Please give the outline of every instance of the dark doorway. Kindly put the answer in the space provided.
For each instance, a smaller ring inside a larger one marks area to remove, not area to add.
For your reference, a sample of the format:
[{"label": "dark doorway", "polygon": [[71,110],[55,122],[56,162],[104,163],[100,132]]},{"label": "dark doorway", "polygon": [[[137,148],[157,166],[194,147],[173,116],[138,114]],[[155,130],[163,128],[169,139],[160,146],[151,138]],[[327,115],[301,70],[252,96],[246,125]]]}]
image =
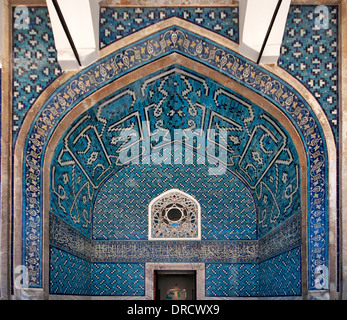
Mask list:
[{"label": "dark doorway", "polygon": [[185,290],[186,300],[196,300],[196,271],[186,271],[160,270],[155,270],[155,300],[171,300],[172,296],[174,299],[174,296],[168,295],[169,290],[177,287],[181,289],[182,291]]}]

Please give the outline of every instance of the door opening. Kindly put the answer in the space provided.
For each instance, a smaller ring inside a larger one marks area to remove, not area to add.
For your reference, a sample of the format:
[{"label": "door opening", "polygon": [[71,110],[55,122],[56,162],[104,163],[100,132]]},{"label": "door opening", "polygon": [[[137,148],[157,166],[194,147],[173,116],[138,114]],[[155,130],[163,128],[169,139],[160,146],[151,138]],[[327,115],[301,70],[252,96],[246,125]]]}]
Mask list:
[{"label": "door opening", "polygon": [[155,290],[154,295],[154,300],[196,300],[196,271],[174,270],[155,270],[154,285]]}]

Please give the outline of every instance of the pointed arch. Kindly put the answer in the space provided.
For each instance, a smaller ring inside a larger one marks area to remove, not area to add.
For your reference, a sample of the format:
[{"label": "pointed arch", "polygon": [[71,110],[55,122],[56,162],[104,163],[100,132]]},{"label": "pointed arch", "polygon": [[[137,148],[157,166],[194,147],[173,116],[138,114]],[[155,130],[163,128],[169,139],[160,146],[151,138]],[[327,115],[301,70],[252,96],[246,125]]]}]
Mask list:
[{"label": "pointed arch", "polygon": [[[270,108],[272,114],[286,127],[297,147],[304,151],[300,159],[302,169],[309,171],[308,181],[304,183],[306,210],[309,216],[303,220],[304,241],[308,243],[307,256],[307,287],[314,290],[314,265],[319,262],[316,254],[313,250],[314,245],[323,249],[318,254],[323,257],[321,264],[330,264],[330,289],[334,290],[336,283],[336,252],[332,251],[328,254],[328,241],[335,244],[336,212],[336,150],[332,130],[322,109],[316,100],[304,86],[277,66],[259,67],[248,61],[238,54],[238,45],[230,40],[178,18],[171,18],[125,38],[101,50],[99,61],[80,72],[65,73],[43,92],[29,111],[23,123],[16,143],[14,155],[14,181],[15,225],[15,259],[17,263],[29,265],[33,270],[30,286],[34,288],[41,288],[47,284],[47,273],[43,269],[47,262],[48,230],[47,208],[48,164],[55,145],[67,126],[80,114],[102,98],[140,77],[166,65],[175,63],[185,65],[202,74],[207,73],[251,100],[256,102],[265,109]],[[317,218],[312,214],[318,211],[317,206],[321,208],[319,216],[323,236],[320,240],[313,237]],[[37,224],[30,231],[32,237],[28,238],[29,218]],[[193,40],[198,44],[193,51],[189,46]],[[152,42],[158,43],[160,51],[156,52]],[[141,56],[141,47],[146,54]],[[325,207],[329,198],[329,208]],[[33,247],[33,238],[37,246]],[[317,197],[323,201],[316,201]],[[302,260],[306,265],[306,258]]]}]

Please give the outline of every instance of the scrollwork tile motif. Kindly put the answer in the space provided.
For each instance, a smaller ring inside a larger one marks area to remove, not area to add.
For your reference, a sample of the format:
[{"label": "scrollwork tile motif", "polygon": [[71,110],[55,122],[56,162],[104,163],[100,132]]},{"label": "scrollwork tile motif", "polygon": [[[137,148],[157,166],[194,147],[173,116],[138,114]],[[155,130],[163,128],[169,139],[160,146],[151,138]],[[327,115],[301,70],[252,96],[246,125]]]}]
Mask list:
[{"label": "scrollwork tile motif", "polygon": [[134,263],[143,262],[170,262],[174,263],[185,262],[189,263],[206,262],[258,262],[258,246],[257,241],[203,241],[199,242],[193,241],[157,241],[153,242],[149,241],[102,241],[98,240],[93,242],[93,259],[97,262],[130,262]]},{"label": "scrollwork tile motif", "polygon": [[143,263],[148,262],[212,262],[225,263],[229,262],[240,263],[258,263],[271,258],[294,247],[300,246],[301,242],[300,230],[301,222],[300,213],[296,214],[264,238],[257,240],[231,240],[175,241],[167,241],[163,240],[154,242],[141,240],[92,240],[83,236],[62,220],[57,217],[52,213],[50,216],[50,244],[55,247],[64,250],[82,259],[92,262]]},{"label": "scrollwork tile motif", "polygon": [[266,260],[292,248],[300,246],[302,238],[301,233],[302,233],[301,222],[301,211],[293,215],[283,223],[275,229],[260,239],[258,243],[259,245],[259,261],[261,262]]}]

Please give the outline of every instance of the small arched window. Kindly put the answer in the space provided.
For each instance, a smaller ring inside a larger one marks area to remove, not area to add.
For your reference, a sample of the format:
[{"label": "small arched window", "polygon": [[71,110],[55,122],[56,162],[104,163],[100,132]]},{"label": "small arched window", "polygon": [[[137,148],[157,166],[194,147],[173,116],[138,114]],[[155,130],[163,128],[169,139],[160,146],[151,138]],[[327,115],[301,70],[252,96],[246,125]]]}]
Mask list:
[{"label": "small arched window", "polygon": [[201,240],[201,225],[200,218],[201,210],[198,201],[193,197],[177,189],[172,189],[163,193],[152,200],[149,205],[149,232],[148,236],[149,240]]}]

